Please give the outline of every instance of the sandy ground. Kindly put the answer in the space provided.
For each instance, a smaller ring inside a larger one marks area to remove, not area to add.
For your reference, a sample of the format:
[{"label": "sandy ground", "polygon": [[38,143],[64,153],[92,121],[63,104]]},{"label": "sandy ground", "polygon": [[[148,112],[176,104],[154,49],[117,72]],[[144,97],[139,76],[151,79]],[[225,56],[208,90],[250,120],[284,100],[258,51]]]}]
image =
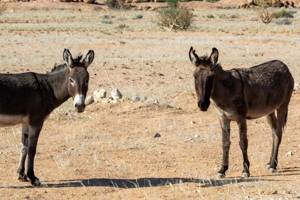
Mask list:
[{"label": "sandy ground", "polygon": [[[300,198],[300,160],[299,113],[300,93],[295,92],[291,101],[288,124],[284,134],[279,157],[279,168],[277,173],[271,175],[264,167],[269,158],[271,149],[271,132],[264,118],[248,122],[250,168],[252,177],[248,179],[240,179],[242,168],[242,158],[238,143],[237,125],[232,124],[232,144],[230,154],[230,168],[225,179],[217,179],[216,175],[221,159],[221,135],[216,113],[212,106],[207,113],[202,113],[197,109],[192,76],[193,67],[188,60],[187,53],[190,46],[194,46],[200,54],[208,54],[213,46],[220,50],[220,61],[225,69],[236,67],[249,67],[271,59],[279,59],[287,63],[297,83],[300,77],[299,65],[300,61],[300,14],[298,9],[291,25],[278,25],[274,22],[268,25],[260,23],[256,10],[214,9],[196,9],[193,27],[187,32],[171,32],[163,30],[155,24],[156,12],[150,11],[109,11],[89,6],[80,9],[64,4],[45,7],[16,6],[13,4],[0,15],[0,69],[2,73],[31,71],[42,72],[49,71],[55,63],[62,63],[62,50],[67,47],[75,54],[91,49],[96,51],[95,61],[90,67],[91,82],[90,92],[102,86],[109,91],[115,87],[119,88],[126,98],[115,104],[98,103],[90,105],[83,114],[75,114],[70,100],[55,111],[46,122],[40,137],[36,162],[36,174],[44,184],[42,188],[33,188],[27,183],[18,182],[16,173],[19,155],[20,139],[20,126],[0,128],[0,199],[295,199]],[[152,101],[133,102],[127,98],[137,95]],[[160,133],[161,137],[154,138],[155,133]],[[151,104],[156,98],[159,104]]]}]

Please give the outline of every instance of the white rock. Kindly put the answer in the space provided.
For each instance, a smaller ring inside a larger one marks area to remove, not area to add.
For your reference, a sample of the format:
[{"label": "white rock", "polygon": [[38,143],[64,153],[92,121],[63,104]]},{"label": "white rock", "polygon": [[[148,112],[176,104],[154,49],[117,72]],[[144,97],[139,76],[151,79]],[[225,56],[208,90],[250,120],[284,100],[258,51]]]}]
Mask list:
[{"label": "white rock", "polygon": [[137,102],[141,100],[141,98],[140,97],[135,95],[136,96],[132,96],[131,100],[134,102]]},{"label": "white rock", "polygon": [[120,91],[116,88],[111,91],[111,96],[113,100],[118,100],[122,98],[122,95]]},{"label": "white rock", "polygon": [[98,89],[93,92],[93,97],[95,102],[99,102],[104,98],[106,97],[106,90],[102,88],[100,89]]},{"label": "white rock", "polygon": [[292,156],[294,153],[292,151],[288,151],[286,154],[286,156]]},{"label": "white rock", "polygon": [[89,105],[93,103],[94,103],[94,97],[93,96],[89,96],[87,97],[86,97],[85,101],[85,105]]}]

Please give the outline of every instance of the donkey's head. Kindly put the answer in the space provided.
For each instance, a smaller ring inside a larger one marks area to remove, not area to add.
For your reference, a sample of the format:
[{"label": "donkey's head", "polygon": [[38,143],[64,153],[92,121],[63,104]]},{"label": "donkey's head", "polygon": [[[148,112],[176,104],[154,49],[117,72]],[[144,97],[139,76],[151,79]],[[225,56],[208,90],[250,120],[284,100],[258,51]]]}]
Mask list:
[{"label": "donkey's head", "polygon": [[199,107],[201,111],[207,111],[208,108],[210,104],[210,100],[211,94],[213,87],[214,78],[216,71],[220,66],[217,63],[219,54],[217,49],[213,48],[210,56],[203,56],[199,57],[196,53],[192,46],[189,51],[189,56],[190,60],[195,66],[196,67],[194,72],[195,88],[198,100],[198,107]]},{"label": "donkey's head", "polygon": [[81,56],[76,57],[78,58],[73,59],[72,55],[68,49],[65,49],[63,53],[63,58],[65,62],[69,69],[68,82],[68,91],[70,96],[73,97],[74,103],[75,109],[76,107],[77,112],[83,112],[85,107],[85,100],[88,89],[89,78],[89,74],[87,70],[88,67],[92,62],[94,58],[94,52],[93,50],[89,50],[85,57]]}]

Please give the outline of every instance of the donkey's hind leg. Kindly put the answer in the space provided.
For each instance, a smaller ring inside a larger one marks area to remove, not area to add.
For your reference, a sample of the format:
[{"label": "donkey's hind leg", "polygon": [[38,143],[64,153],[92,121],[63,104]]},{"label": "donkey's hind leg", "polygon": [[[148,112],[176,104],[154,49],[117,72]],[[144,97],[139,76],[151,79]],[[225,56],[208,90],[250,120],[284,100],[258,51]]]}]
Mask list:
[{"label": "donkey's hind leg", "polygon": [[273,134],[273,147],[274,145],[273,153],[270,165],[270,171],[273,172],[276,170],[278,163],[278,157],[279,147],[281,143],[282,135],[284,127],[286,124],[287,119],[288,107],[287,105],[281,105],[277,110],[277,121],[275,134]]},{"label": "donkey's hind leg", "polygon": [[248,150],[248,146],[247,129],[247,123],[245,119],[240,119],[239,121],[238,119],[239,134],[240,140],[239,144],[242,152],[243,158],[243,168],[242,177],[244,177],[245,178],[250,176],[250,169],[249,171],[250,163],[248,157],[247,148]]},{"label": "donkey's hind leg", "polygon": [[24,172],[25,170],[25,163],[28,151],[28,126],[26,125],[22,125],[22,145],[21,149],[20,156],[19,166],[17,171],[18,175],[18,180],[23,181],[28,181],[27,177]]},{"label": "donkey's hind leg", "polygon": [[275,112],[272,113],[267,116],[268,125],[269,124],[272,130],[272,149],[269,162],[267,164],[267,168],[270,169],[270,167],[272,160],[274,149],[274,138],[276,134],[277,124],[277,119],[275,115]]}]

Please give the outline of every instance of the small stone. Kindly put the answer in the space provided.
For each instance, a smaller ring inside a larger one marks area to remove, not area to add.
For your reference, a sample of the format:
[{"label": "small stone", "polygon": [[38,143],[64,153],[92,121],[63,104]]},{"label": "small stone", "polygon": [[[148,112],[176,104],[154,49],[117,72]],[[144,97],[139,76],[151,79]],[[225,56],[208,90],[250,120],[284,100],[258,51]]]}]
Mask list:
[{"label": "small stone", "polygon": [[300,90],[299,89],[300,87],[299,83],[296,83],[294,86],[294,91]]},{"label": "small stone", "polygon": [[135,95],[135,97],[134,95],[131,99],[133,102],[137,102],[141,100],[141,98],[140,97]]},{"label": "small stone", "polygon": [[189,122],[193,125],[194,124],[196,124],[196,122],[194,121]]},{"label": "small stone", "polygon": [[156,133],[154,136],[154,138],[158,138],[161,137],[160,133]]},{"label": "small stone", "polygon": [[110,103],[110,99],[102,99],[101,102],[105,104],[106,104]]},{"label": "small stone", "polygon": [[122,98],[122,95],[120,91],[116,88],[111,91],[111,96],[113,100],[118,100]]},{"label": "small stone", "polygon": [[99,102],[104,98],[106,97],[106,90],[102,88],[101,89],[95,90],[93,93],[93,97],[95,102]]},{"label": "small stone", "polygon": [[87,97],[86,97],[85,101],[85,105],[89,105],[93,103],[94,103],[94,99],[93,96],[89,96]]},{"label": "small stone", "polygon": [[273,194],[278,194],[278,191],[276,190],[271,193]]},{"label": "small stone", "polygon": [[294,153],[292,151],[288,151],[286,154],[286,156],[292,156]]}]

